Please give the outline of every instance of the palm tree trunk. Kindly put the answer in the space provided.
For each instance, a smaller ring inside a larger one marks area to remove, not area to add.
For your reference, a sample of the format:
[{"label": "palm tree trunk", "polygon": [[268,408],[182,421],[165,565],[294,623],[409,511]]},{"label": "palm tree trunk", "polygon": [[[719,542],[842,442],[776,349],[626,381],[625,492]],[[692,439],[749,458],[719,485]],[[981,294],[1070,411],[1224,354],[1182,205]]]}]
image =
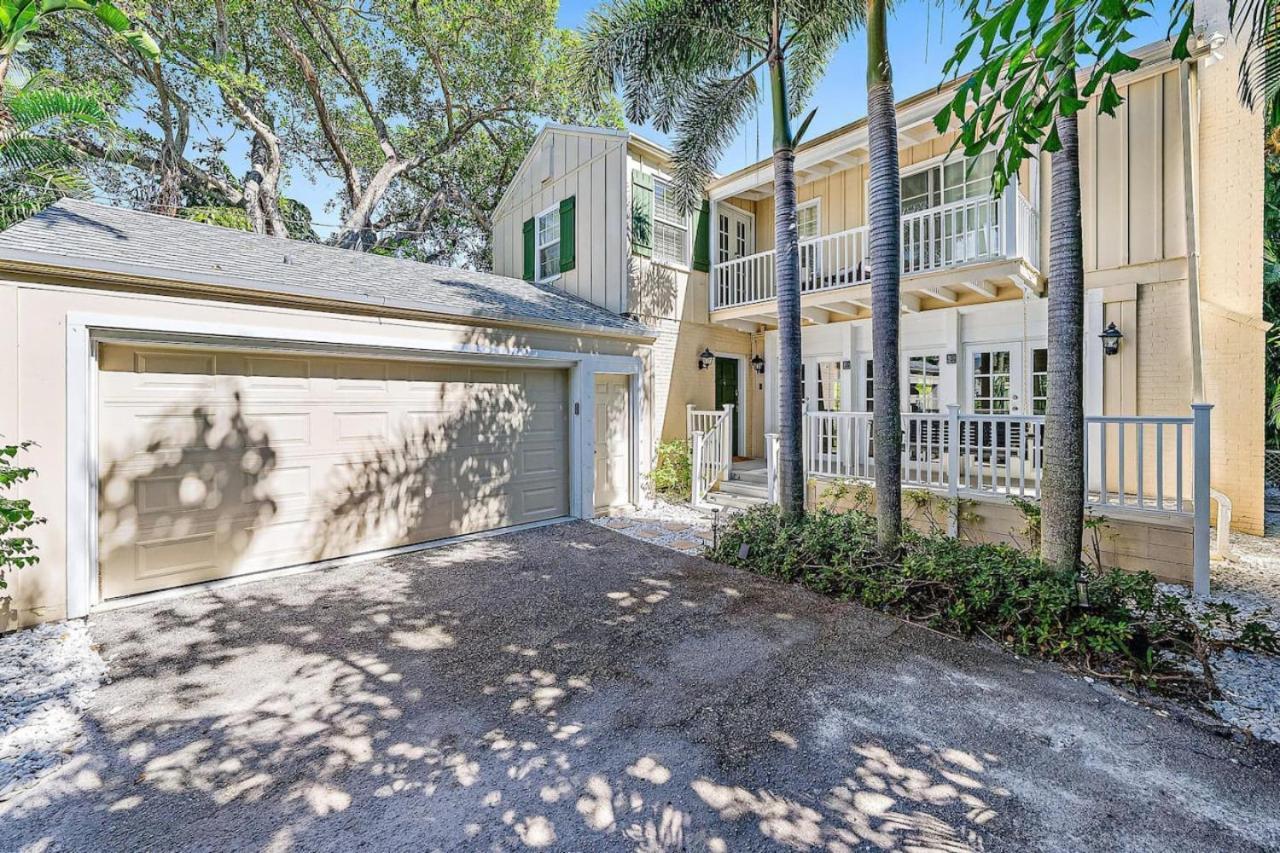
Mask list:
[{"label": "palm tree trunk", "polygon": [[901,433],[899,374],[900,265],[900,182],[897,127],[887,35],[887,0],[872,0],[867,9],[868,64],[869,216],[872,304],[874,439],[877,539],[882,550],[896,550],[901,532]]},{"label": "palm tree trunk", "polygon": [[779,492],[781,508],[785,516],[794,518],[804,514],[805,484],[803,449],[803,401],[801,395],[802,353],[796,199],[793,140],[785,91],[785,74],[781,58],[770,62],[774,134],[773,160],[775,191],[775,272],[779,326],[779,383],[780,403]]},{"label": "palm tree trunk", "polygon": [[1085,489],[1083,448],[1084,430],[1082,375],[1083,341],[1083,260],[1077,120],[1075,115],[1054,120],[1062,148],[1051,155],[1051,217],[1048,301],[1048,352],[1047,379],[1049,392],[1046,410],[1041,505],[1041,556],[1046,562],[1064,569],[1074,569],[1079,563],[1082,538]]}]

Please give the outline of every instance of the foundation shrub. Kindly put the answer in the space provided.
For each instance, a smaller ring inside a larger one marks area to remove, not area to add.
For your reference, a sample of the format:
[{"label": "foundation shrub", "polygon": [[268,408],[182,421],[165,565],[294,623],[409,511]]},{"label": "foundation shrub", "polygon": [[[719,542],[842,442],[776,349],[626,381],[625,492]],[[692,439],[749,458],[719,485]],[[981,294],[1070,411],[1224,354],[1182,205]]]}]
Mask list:
[{"label": "foundation shrub", "polygon": [[[1081,574],[1052,568],[1033,556],[1003,544],[969,544],[940,535],[906,531],[900,552],[886,556],[875,549],[875,518],[861,511],[838,512],[822,509],[795,520],[785,521],[774,506],[754,508],[731,521],[710,558],[787,582],[795,582],[841,600],[854,601],[959,637],[983,636],[1016,653],[1050,659],[1096,677],[1206,699],[1217,696],[1211,664],[1212,654],[1231,648],[1274,654],[1280,652],[1276,634],[1260,621],[1240,622],[1233,607],[1221,602],[1195,608],[1182,597],[1162,590],[1152,574],[1082,567]],[[1082,603],[1078,582],[1086,581],[1086,602]]]},{"label": "foundation shrub", "polygon": [[689,443],[685,440],[673,440],[658,444],[656,459],[650,477],[654,492],[668,500],[679,501],[690,500],[692,475]]}]

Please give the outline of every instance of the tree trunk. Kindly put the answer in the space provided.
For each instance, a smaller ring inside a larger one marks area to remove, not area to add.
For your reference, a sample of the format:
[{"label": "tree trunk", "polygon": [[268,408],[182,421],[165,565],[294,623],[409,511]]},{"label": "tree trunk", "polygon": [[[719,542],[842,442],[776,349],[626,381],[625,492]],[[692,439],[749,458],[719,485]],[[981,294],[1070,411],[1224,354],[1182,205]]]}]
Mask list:
[{"label": "tree trunk", "polygon": [[901,531],[901,440],[899,350],[901,225],[898,138],[891,69],[887,40],[887,0],[874,0],[869,4],[867,21],[868,47],[869,223],[872,301],[873,381],[873,432],[878,546],[887,551],[897,550]]},{"label": "tree trunk", "polygon": [[794,518],[804,515],[805,479],[803,449],[803,402],[801,394],[802,352],[796,198],[793,143],[785,91],[785,72],[780,59],[770,63],[773,104],[774,141],[773,159],[775,194],[775,273],[779,330],[779,384],[780,406],[779,429],[779,499],[784,516]]},{"label": "tree trunk", "polygon": [[1048,300],[1048,395],[1045,425],[1041,505],[1041,556],[1047,563],[1065,569],[1074,569],[1080,561],[1085,491],[1083,446],[1084,430],[1082,375],[1083,345],[1083,260],[1077,120],[1074,115],[1054,119],[1062,149],[1051,154],[1051,219]]}]

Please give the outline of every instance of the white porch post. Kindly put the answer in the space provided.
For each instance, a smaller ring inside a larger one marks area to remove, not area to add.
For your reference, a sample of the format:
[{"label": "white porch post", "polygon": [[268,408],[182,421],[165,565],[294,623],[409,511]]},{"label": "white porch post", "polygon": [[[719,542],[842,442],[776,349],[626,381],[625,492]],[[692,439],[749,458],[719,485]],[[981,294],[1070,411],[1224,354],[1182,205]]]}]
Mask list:
[{"label": "white porch post", "polygon": [[723,479],[729,480],[733,461],[733,440],[737,432],[733,424],[733,418],[734,404],[724,404],[723,408],[725,428],[722,432],[725,439],[722,443],[722,457]]},{"label": "white porch post", "polygon": [[691,504],[695,507],[701,507],[704,495],[707,490],[703,482],[703,462],[702,455],[703,433],[699,431],[692,432],[691,447],[692,458],[691,463],[692,470],[691,485]]},{"label": "white porch post", "polygon": [[1001,202],[1001,240],[1003,248],[1003,257],[1012,258],[1017,256],[1017,227],[1018,211],[1017,207],[1018,185],[1018,177],[1015,172],[1005,188]]},{"label": "white porch post", "polygon": [[947,405],[948,429],[948,458],[947,491],[949,507],[948,526],[948,535],[955,539],[959,537],[960,512],[958,498],[960,475],[960,434],[961,426],[959,405]]},{"label": "white porch post", "polygon": [[695,404],[686,404],[686,438],[691,440],[694,433],[694,418]]},{"label": "white porch post", "polygon": [[768,502],[776,505],[778,501],[778,473],[779,435],[775,433],[766,433],[765,438],[766,476],[766,489]]},{"label": "white porch post", "polygon": [[1210,432],[1210,413],[1213,405],[1204,403],[1193,403],[1192,407],[1193,413],[1193,498],[1194,504],[1193,547],[1194,592],[1197,597],[1207,597],[1210,593],[1210,545],[1209,536],[1210,514],[1210,467],[1211,455]]},{"label": "white porch post", "polygon": [[709,199],[709,217],[708,228],[709,248],[708,297],[710,310],[714,310],[719,306],[720,298],[717,285],[718,277],[719,233],[718,212],[718,201],[714,198]]}]

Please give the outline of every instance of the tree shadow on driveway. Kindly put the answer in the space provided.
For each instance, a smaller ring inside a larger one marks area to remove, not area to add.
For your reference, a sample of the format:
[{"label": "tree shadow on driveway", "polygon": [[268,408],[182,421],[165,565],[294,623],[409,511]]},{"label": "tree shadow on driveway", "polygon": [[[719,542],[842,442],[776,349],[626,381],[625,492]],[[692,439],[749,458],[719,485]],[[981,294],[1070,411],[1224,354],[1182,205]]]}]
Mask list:
[{"label": "tree shadow on driveway", "polygon": [[92,620],[115,679],[94,700],[86,746],[57,775],[0,809],[8,845],[46,849],[430,849],[697,850],[1261,849],[1278,834],[1276,767],[1257,767],[1268,756],[1160,717],[1045,667],[944,639],[868,611],[633,540],[589,524],[572,522],[398,557],[253,583],[99,615]]}]

